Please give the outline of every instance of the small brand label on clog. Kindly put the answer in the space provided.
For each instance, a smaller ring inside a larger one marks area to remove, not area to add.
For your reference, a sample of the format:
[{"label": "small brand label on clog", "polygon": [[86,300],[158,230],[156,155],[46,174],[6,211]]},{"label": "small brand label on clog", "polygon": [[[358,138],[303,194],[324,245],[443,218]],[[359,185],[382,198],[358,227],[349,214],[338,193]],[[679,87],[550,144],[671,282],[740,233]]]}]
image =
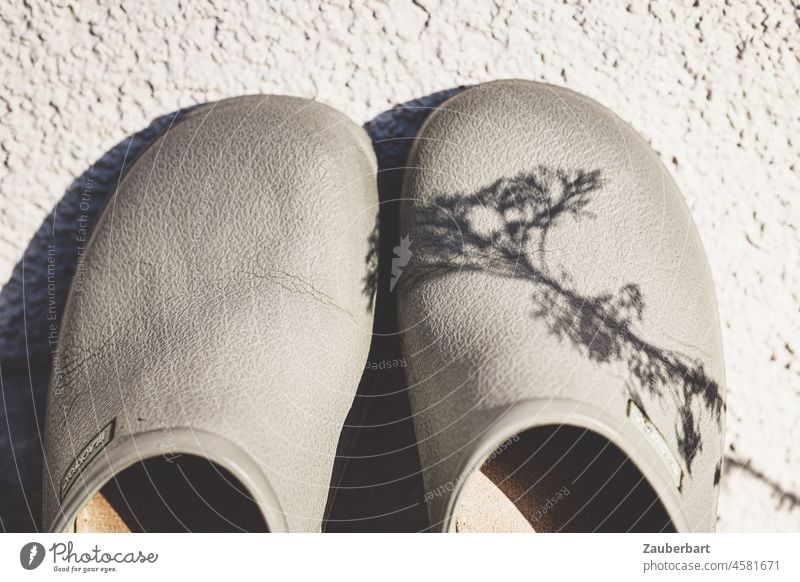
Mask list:
[{"label": "small brand label on clog", "polygon": [[64,497],[76,479],[93,458],[103,450],[113,438],[115,427],[115,419],[113,419],[86,445],[73,461],[62,479],[60,489],[60,500],[63,501]]},{"label": "small brand label on clog", "polygon": [[669,470],[673,480],[674,485],[680,490],[682,485],[683,471],[679,463],[671,451],[665,439],[656,427],[633,400],[628,400],[627,415],[633,423],[647,438],[653,447],[659,454]]}]

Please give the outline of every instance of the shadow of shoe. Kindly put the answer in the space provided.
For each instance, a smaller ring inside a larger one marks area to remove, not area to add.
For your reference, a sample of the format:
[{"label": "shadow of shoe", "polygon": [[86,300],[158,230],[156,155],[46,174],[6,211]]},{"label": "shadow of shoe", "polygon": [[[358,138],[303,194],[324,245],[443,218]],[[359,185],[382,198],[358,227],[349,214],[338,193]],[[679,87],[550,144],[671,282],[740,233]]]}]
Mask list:
[{"label": "shadow of shoe", "polygon": [[376,116],[363,126],[372,139],[378,162],[378,181],[380,208],[373,240],[374,252],[366,260],[375,267],[365,281],[365,293],[375,297],[376,310],[370,354],[354,403],[345,425],[337,454],[324,529],[333,532],[416,532],[429,527],[416,440],[406,386],[405,367],[398,330],[395,285],[402,275],[401,260],[399,221],[402,182],[409,150],[419,130],[430,113],[450,97],[467,88],[461,87],[441,91],[396,106]]}]

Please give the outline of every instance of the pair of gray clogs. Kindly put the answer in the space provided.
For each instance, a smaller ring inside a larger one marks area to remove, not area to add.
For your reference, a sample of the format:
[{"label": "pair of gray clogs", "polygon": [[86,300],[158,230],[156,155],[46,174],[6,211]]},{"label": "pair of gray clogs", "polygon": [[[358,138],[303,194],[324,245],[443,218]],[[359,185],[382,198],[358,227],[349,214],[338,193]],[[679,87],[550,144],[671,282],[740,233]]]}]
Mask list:
[{"label": "pair of gray clogs", "polygon": [[[480,474],[537,531],[708,531],[714,529],[724,422],[724,372],[714,290],[700,240],[676,185],[645,141],[615,115],[588,98],[558,87],[522,81],[501,81],[474,87],[448,100],[428,118],[409,155],[403,188],[400,252],[393,271],[409,390],[432,529],[473,531],[499,529],[503,512],[487,489],[469,485]],[[47,403],[44,523],[50,530],[320,531],[339,435],[355,394],[372,338],[372,301],[363,293],[378,202],[375,158],[367,135],[344,115],[314,101],[278,96],[239,97],[195,109],[153,142],[129,169],[94,228],[71,290]]]}]

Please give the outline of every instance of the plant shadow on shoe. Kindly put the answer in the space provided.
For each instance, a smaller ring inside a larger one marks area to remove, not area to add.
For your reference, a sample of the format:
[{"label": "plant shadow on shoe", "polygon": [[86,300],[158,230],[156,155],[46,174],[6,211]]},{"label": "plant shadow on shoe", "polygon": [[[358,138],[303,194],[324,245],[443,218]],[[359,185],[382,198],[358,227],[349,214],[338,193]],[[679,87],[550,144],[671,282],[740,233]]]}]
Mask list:
[{"label": "plant shadow on shoe", "polygon": [[[416,226],[410,234],[399,231],[402,182],[410,147],[428,115],[446,100],[464,90],[463,86],[396,106],[366,124],[379,158],[380,213],[373,242],[377,250],[366,259],[377,269],[365,282],[365,293],[377,293],[377,311],[370,357],[340,447],[328,512],[327,531],[417,531],[438,528],[427,520],[419,459],[412,446],[415,441],[405,375],[407,364],[401,347],[398,323],[396,285],[408,290],[419,279],[446,275],[451,270],[473,270],[532,282],[532,316],[545,321],[551,333],[570,342],[592,362],[623,362],[638,381],[629,385],[630,397],[642,407],[640,391],[680,399],[682,424],[677,430],[683,459],[689,467],[701,444],[693,407],[699,401],[719,419],[723,406],[716,383],[699,367],[679,355],[646,342],[630,329],[644,308],[644,299],[636,283],[627,284],[617,293],[587,295],[569,287],[568,273],[551,274],[546,268],[546,235],[564,219],[592,219],[591,202],[602,186],[601,170],[534,168],[530,173],[511,176],[472,194],[445,194],[416,209]],[[550,476],[583,476],[572,485],[579,491],[538,527],[540,531],[663,531],[672,527],[657,495],[632,462],[613,444],[595,433],[566,426],[554,429],[542,443],[536,439],[550,429],[543,427],[526,432],[506,455],[505,462],[484,467],[484,474],[532,521],[531,508],[547,500],[542,489],[532,487],[543,458],[580,443],[581,455],[573,454],[550,467]],[[490,233],[473,227],[470,220],[474,211],[499,213],[501,227]],[[406,242],[421,261],[409,275],[397,268]],[[539,263],[521,252],[534,238],[539,240]],[[542,447],[539,463],[513,464]],[[560,513],[574,512],[575,518],[553,521]],[[513,496],[514,491],[528,491],[527,495]],[[620,503],[626,511],[611,511]],[[623,494],[615,498],[621,482]],[[671,394],[677,385],[681,393]],[[590,496],[587,487],[596,487]]]},{"label": "plant shadow on shoe", "polygon": [[[405,276],[399,283],[399,319],[409,363],[410,396],[433,529],[452,530],[464,484],[498,444],[513,436],[505,462],[494,463],[491,477],[509,487],[515,475],[528,477],[507,490],[535,492],[526,510],[549,499],[547,488],[537,488],[537,470],[565,475],[562,484],[577,486],[577,474],[603,476],[570,455],[556,466],[538,466],[553,455],[535,453],[532,429],[560,427],[540,445],[560,451],[592,447],[605,438],[625,452],[641,475],[624,486],[627,496],[616,500],[605,484],[616,472],[597,482],[591,499],[572,493],[550,517],[600,499],[611,509],[621,502],[635,517],[636,482],[648,480],[679,531],[713,529],[722,449],[724,376],[717,309],[706,258],[682,195],[645,139],[602,105],[564,88],[519,80],[486,83],[453,97],[429,118],[410,153],[403,191],[406,201],[400,226],[413,243],[414,254]],[[613,531],[632,529],[609,514],[597,520],[580,515],[548,530]],[[499,477],[496,468],[529,456],[539,460]],[[665,525],[660,518],[637,523],[648,531],[661,531]]]}]

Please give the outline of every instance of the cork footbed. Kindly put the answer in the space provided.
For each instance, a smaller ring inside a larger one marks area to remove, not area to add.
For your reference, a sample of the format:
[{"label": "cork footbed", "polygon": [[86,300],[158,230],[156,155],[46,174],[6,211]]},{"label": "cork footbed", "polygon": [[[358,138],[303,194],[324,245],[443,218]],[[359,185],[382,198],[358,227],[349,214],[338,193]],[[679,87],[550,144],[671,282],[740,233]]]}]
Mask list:
[{"label": "cork footbed", "polygon": [[455,516],[456,531],[463,532],[673,532],[674,528],[666,511],[655,492],[639,470],[621,450],[603,437],[590,431],[571,426],[548,426],[531,429],[504,442],[483,465],[480,471],[470,477],[464,487]]},{"label": "cork footbed", "polygon": [[134,532],[267,532],[267,526],[258,507],[242,485],[228,471],[206,459],[191,455],[179,455],[152,458],[142,461],[123,471],[106,484],[79,513],[75,522],[75,531],[105,533]]}]

